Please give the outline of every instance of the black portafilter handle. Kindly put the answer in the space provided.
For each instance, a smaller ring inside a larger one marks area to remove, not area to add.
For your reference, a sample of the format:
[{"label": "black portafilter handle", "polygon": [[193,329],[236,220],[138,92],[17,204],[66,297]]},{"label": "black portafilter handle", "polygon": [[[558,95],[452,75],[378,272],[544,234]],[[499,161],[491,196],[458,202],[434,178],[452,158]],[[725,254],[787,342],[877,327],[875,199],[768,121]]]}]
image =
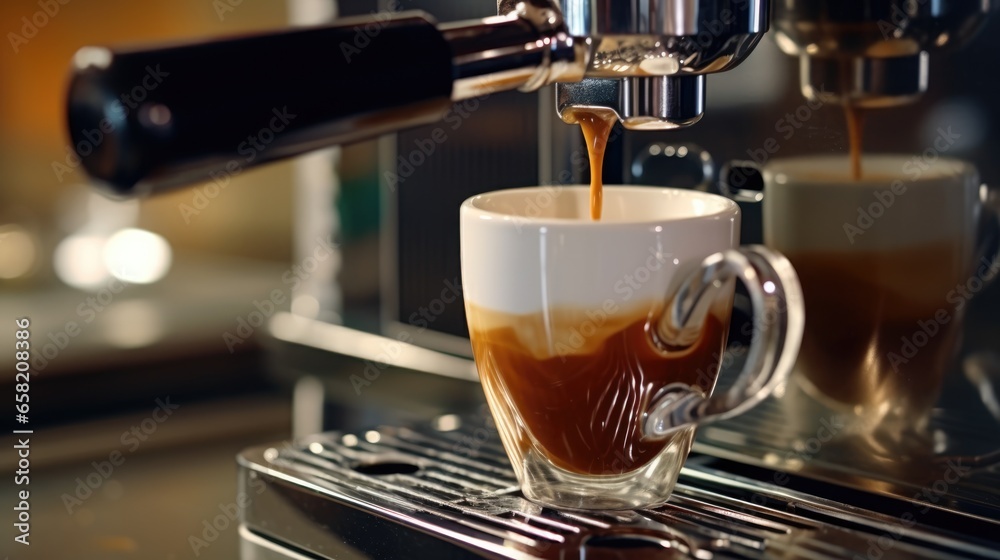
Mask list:
[{"label": "black portafilter handle", "polygon": [[119,50],[88,46],[76,53],[68,95],[68,125],[73,147],[89,175],[118,196],[131,196],[235,174],[249,167],[336,144],[347,143],[404,128],[429,123],[441,118],[451,106],[454,76],[452,47],[430,18],[416,11],[347,21],[330,26],[246,36],[146,50]]}]

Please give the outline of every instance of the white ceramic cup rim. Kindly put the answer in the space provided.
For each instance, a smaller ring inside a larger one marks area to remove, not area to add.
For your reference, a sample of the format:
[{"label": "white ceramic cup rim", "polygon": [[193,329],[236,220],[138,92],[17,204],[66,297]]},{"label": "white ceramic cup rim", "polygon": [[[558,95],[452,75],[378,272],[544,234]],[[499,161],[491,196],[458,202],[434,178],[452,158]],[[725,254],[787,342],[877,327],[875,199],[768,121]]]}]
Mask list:
[{"label": "white ceramic cup rim", "polygon": [[898,180],[908,186],[952,180],[979,175],[976,166],[969,162],[952,157],[938,156],[932,161],[920,154],[881,154],[863,155],[862,160],[863,175],[859,181],[850,177],[850,156],[841,154],[826,154],[788,157],[773,160],[762,166],[766,185],[787,185],[802,186],[837,183],[846,188],[882,188]]},{"label": "white ceramic cup rim", "polygon": [[[668,212],[652,212],[657,215],[633,219],[610,219],[592,220],[588,214],[570,218],[550,216],[527,216],[511,210],[526,209],[524,195],[542,194],[561,196],[567,192],[573,197],[584,197],[589,205],[590,189],[588,185],[558,185],[554,186],[532,186],[503,189],[475,195],[465,200],[461,206],[462,217],[511,222],[516,225],[529,225],[534,226],[557,225],[561,227],[602,228],[649,225],[729,218],[740,213],[738,203],[721,195],[679,188],[627,185],[605,185],[603,194],[606,217],[610,199],[621,197],[637,198],[636,204],[646,201],[659,201]],[[634,206],[638,215],[652,213],[649,206]],[[520,204],[508,208],[499,206],[505,202]],[[669,197],[673,199],[670,204],[657,197]],[[686,206],[678,205],[677,201],[686,202]]]}]

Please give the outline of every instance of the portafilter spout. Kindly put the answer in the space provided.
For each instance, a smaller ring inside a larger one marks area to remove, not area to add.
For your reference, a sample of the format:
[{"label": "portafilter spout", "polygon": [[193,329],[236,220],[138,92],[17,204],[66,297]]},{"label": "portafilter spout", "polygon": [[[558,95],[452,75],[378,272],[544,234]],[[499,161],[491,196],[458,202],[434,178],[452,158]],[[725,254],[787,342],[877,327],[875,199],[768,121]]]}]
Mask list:
[{"label": "portafilter spout", "polygon": [[[614,110],[626,129],[647,130],[681,128],[698,122],[705,111],[706,75],[732,69],[746,58],[768,30],[769,13],[767,0],[636,0],[625,2],[614,0],[559,0],[569,35],[590,43],[590,58],[583,82],[556,84],[557,112],[566,121],[569,108],[599,107]],[[510,3],[500,0],[500,11],[510,8]]]},{"label": "portafilter spout", "polygon": [[929,52],[960,47],[974,36],[998,2],[992,0],[784,0],[775,4],[774,23],[778,46],[786,53],[800,57],[801,91],[806,98],[827,103],[868,108],[895,106],[915,101],[927,90],[929,77]]}]

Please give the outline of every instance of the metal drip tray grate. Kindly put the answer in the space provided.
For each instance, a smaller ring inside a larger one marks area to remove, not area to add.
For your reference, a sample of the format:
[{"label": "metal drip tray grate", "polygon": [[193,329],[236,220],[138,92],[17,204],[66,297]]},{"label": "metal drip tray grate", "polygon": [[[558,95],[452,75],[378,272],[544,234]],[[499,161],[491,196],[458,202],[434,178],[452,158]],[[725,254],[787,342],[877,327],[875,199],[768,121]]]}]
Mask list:
[{"label": "metal drip tray grate", "polygon": [[301,559],[486,558],[589,560],[683,557],[708,558],[831,558],[1000,557],[1000,521],[939,509],[933,517],[905,515],[913,503],[867,493],[864,508],[837,499],[842,488],[791,476],[773,480],[718,469],[723,462],[705,455],[692,455],[669,502],[655,509],[624,512],[561,512],[542,507],[523,499],[489,416],[466,417],[443,416],[429,426],[383,427],[359,433],[323,433],[295,443],[250,449],[239,456],[242,547],[245,559],[297,558]]},{"label": "metal drip tray grate", "polygon": [[754,465],[763,470],[789,472],[860,492],[893,498],[910,504],[909,509],[928,516],[930,510],[964,514],[968,517],[1000,522],[1000,427],[996,420],[984,414],[976,415],[971,403],[962,403],[963,408],[939,408],[934,411],[930,425],[933,443],[940,447],[936,453],[914,456],[889,449],[876,450],[877,445],[857,435],[828,433],[838,428],[831,410],[816,411],[817,404],[811,401],[808,415],[798,414],[788,406],[795,400],[770,398],[738,418],[701,428],[694,447],[696,452],[741,463],[743,471],[752,470],[748,465]]}]

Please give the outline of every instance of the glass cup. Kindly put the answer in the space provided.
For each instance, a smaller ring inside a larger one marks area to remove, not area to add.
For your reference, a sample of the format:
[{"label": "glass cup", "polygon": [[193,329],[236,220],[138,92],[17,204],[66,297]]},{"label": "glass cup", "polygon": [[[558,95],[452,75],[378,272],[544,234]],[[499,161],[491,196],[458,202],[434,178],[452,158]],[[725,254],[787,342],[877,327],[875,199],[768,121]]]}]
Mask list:
[{"label": "glass cup", "polygon": [[[758,403],[785,381],[797,353],[804,321],[798,277],[785,257],[762,247],[739,247],[740,213],[734,201],[712,194],[668,188],[606,186],[601,221],[589,219],[590,194],[587,187],[533,187],[492,192],[469,198],[461,207],[461,257],[466,310],[476,364],[492,414],[525,497],[542,504],[568,509],[627,509],[661,504],[668,498],[690,449],[696,425],[736,416]],[[736,280],[744,282],[754,306],[754,330],[742,373],[727,392],[712,395],[726,344]]]},{"label": "glass cup", "polygon": [[841,415],[845,435],[858,434],[894,455],[904,450],[931,446],[924,429],[959,346],[964,313],[971,301],[1000,268],[996,260],[985,256],[996,238],[997,218],[987,189],[981,185],[976,168],[968,162],[942,157],[931,160],[911,155],[865,155],[861,180],[852,180],[847,156],[812,156],[775,160],[762,167],[765,186],[763,199],[764,243],[788,256],[801,280],[808,320],[793,380],[812,398]]}]

